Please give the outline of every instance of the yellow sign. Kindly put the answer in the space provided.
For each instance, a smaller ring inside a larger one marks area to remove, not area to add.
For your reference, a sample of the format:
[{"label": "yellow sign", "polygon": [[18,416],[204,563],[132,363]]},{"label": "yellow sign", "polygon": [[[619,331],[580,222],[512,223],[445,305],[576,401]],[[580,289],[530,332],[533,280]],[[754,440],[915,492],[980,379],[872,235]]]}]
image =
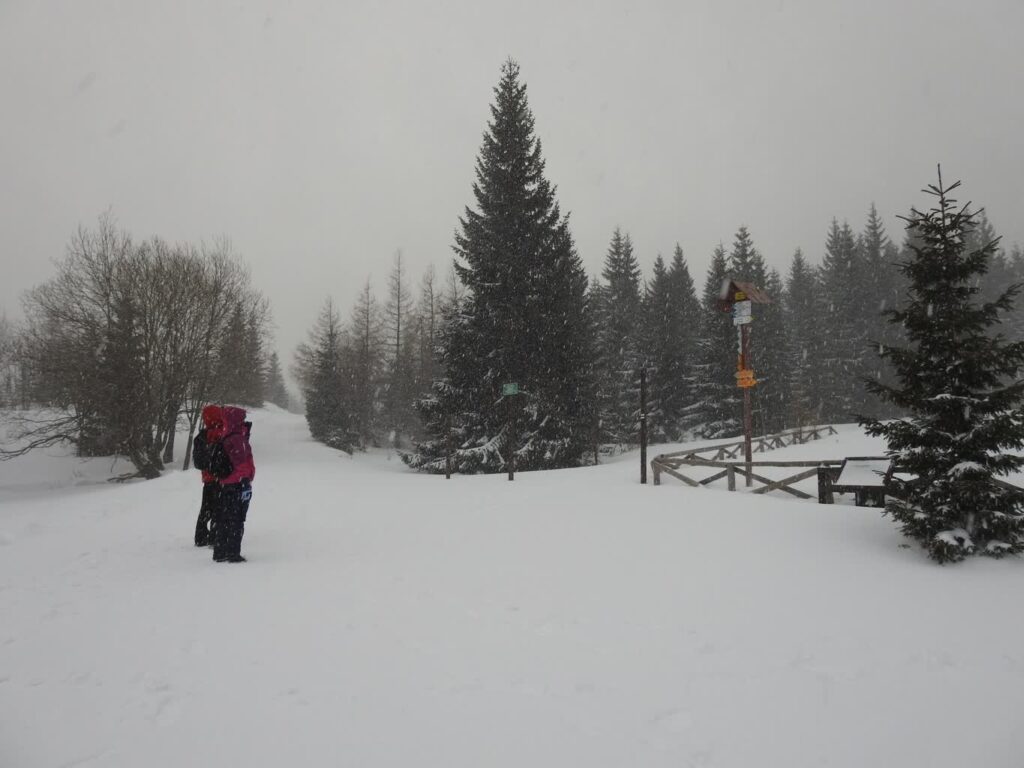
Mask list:
[{"label": "yellow sign", "polygon": [[734,301],[742,301],[746,299],[746,294],[742,291],[737,291],[734,295]]},{"label": "yellow sign", "polygon": [[747,388],[755,386],[757,383],[754,377],[754,371],[751,369],[740,369],[736,371],[735,376],[737,380],[737,386],[740,388]]}]

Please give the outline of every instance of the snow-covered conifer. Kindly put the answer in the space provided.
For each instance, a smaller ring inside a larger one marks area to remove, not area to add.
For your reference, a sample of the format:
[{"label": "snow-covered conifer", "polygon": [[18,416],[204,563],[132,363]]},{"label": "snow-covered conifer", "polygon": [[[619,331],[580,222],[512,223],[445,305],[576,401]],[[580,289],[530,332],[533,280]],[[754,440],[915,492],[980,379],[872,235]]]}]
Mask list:
[{"label": "snow-covered conifer", "polygon": [[706,277],[702,297],[702,316],[696,373],[696,389],[695,416],[701,435],[706,438],[716,438],[736,435],[741,430],[739,397],[735,379],[737,351],[737,334],[729,314],[717,307],[722,284],[727,276],[727,262],[724,247],[720,245],[715,249]]},{"label": "snow-covered conifer", "polygon": [[600,416],[603,442],[627,445],[638,441],[639,384],[639,366],[646,361],[642,341],[642,307],[640,270],[629,235],[615,228],[606,256],[602,276],[598,342],[598,374]]},{"label": "snow-covered conifer", "polygon": [[[478,160],[473,191],[477,207],[466,209],[455,241],[456,269],[466,292],[462,301],[455,301],[451,318],[442,334],[439,355],[446,375],[418,405],[427,435],[405,459],[414,468],[443,472],[450,425],[455,435],[454,469],[461,472],[497,472],[508,467],[509,451],[514,449],[516,465],[522,469],[566,467],[582,463],[584,451],[591,443],[594,422],[593,345],[586,305],[587,279],[575,249],[566,217],[560,213],[553,187],[545,177],[540,142],[534,135],[534,120],[516,62],[505,63]],[[520,394],[506,398],[502,393],[504,384],[519,384]],[[514,445],[508,429],[514,423]]]},{"label": "snow-covered conifer", "polygon": [[999,297],[987,302],[980,295],[979,281],[987,271],[998,242],[992,240],[969,250],[968,243],[977,226],[978,214],[959,206],[950,195],[960,183],[944,186],[940,171],[938,183],[925,190],[937,199],[934,207],[924,212],[912,209],[907,221],[909,257],[901,267],[910,284],[906,304],[887,313],[891,322],[904,325],[909,346],[884,348],[883,354],[894,366],[898,382],[891,386],[869,380],[869,388],[909,413],[908,417],[886,422],[863,418],[868,433],[885,437],[893,462],[911,477],[885,507],[907,536],[917,539],[935,561],[957,561],[973,553],[997,557],[1024,551],[1024,490],[1001,483],[999,478],[1024,466],[1024,458],[1017,453],[1024,445],[1024,415],[1019,408],[1024,389],[1019,373],[1024,362],[1024,342],[1007,342],[997,324],[1010,309],[1021,286],[1005,286]]}]

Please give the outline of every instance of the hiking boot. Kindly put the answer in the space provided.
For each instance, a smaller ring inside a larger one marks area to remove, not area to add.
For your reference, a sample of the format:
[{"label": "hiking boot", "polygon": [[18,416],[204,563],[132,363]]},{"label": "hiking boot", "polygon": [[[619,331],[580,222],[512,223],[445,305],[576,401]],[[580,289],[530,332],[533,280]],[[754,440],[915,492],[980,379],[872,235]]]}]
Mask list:
[{"label": "hiking boot", "polygon": [[247,560],[245,557],[239,554],[229,555],[222,560],[229,563],[235,563],[246,562]]}]

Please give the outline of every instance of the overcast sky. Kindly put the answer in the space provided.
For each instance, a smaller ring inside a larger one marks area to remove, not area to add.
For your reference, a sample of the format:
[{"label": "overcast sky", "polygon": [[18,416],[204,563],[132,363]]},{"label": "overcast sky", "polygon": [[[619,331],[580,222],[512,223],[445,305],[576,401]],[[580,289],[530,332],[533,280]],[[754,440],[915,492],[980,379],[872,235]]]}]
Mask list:
[{"label": "overcast sky", "polygon": [[226,234],[251,266],[256,283],[273,301],[279,349],[287,362],[328,294],[347,309],[367,276],[382,297],[394,252],[402,249],[415,281],[430,262],[447,272],[457,218],[471,201],[472,171],[503,60],[511,56],[520,63],[552,180],[588,271],[597,273],[615,225],[631,233],[643,270],[680,242],[699,286],[713,248],[745,223],[768,262],[784,271],[796,246],[817,263],[831,218],[848,219],[857,230],[874,200],[895,240],[902,236],[896,215],[926,202],[920,192],[942,161],[945,177],[964,179],[964,196],[984,206],[1006,242],[1024,241],[1024,0],[960,0],[699,0],[602,2],[442,0],[426,2],[241,2],[0,0],[0,307],[16,318],[21,291],[47,278],[76,226],[91,225],[108,208],[133,235],[198,242]]}]

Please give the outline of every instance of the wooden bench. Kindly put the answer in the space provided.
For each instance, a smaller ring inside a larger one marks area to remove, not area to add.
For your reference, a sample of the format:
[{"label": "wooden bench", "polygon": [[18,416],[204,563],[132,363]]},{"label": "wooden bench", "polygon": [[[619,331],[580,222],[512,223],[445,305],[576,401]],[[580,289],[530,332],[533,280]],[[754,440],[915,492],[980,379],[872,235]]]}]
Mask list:
[{"label": "wooden bench", "polygon": [[891,470],[891,460],[885,457],[846,457],[838,467],[822,466],[818,470],[819,503],[826,504],[835,504],[835,494],[854,493],[856,506],[869,507],[884,507],[887,483]]}]

